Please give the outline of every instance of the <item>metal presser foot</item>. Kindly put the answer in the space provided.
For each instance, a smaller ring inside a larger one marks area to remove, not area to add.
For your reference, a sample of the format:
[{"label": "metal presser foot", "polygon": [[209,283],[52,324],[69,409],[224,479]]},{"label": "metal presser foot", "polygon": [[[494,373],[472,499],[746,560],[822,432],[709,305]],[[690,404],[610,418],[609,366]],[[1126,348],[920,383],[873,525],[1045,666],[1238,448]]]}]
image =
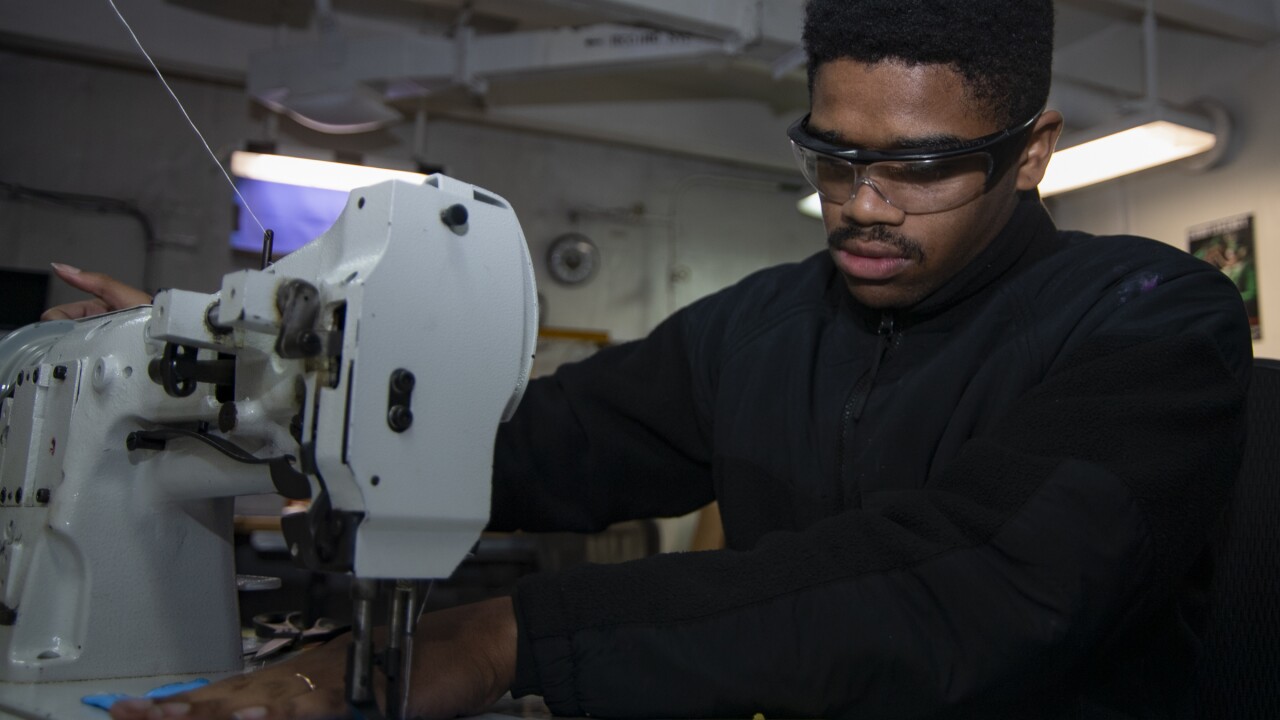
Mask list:
[{"label": "metal presser foot", "polygon": [[[347,683],[348,703],[367,720],[405,720],[408,716],[408,706],[412,673],[413,636],[424,598],[417,580],[386,581],[385,590],[389,595],[389,614],[390,622],[385,649],[378,653],[373,635],[374,609],[378,599],[381,580],[357,579],[353,585],[353,638],[347,661]],[[385,689],[386,706],[385,713],[379,708],[373,683],[374,667],[380,667],[386,680]]]}]

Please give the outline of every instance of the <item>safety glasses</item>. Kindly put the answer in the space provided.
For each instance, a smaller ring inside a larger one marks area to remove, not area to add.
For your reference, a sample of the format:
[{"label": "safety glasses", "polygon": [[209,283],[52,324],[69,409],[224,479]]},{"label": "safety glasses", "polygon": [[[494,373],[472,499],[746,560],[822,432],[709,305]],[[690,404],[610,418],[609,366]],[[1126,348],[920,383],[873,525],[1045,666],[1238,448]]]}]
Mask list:
[{"label": "safety glasses", "polygon": [[946,211],[967,203],[989,190],[1022,153],[1028,133],[1041,114],[1037,114],[1018,126],[942,149],[879,151],[833,145],[811,134],[807,126],[809,114],[795,122],[788,131],[794,154],[805,177],[823,199],[841,205],[849,201],[863,184],[868,185],[890,205],[910,214],[926,214]]}]

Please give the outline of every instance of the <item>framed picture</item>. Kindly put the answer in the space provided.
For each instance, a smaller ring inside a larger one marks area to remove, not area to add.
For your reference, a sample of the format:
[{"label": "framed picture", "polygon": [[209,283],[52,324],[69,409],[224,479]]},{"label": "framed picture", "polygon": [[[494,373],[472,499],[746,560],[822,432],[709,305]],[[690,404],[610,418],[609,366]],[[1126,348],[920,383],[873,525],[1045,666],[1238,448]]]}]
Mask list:
[{"label": "framed picture", "polygon": [[1253,214],[1246,214],[1193,227],[1188,232],[1188,250],[1195,256],[1218,268],[1232,280],[1240,292],[1248,314],[1252,335],[1255,340],[1262,338],[1258,307],[1258,286]]}]

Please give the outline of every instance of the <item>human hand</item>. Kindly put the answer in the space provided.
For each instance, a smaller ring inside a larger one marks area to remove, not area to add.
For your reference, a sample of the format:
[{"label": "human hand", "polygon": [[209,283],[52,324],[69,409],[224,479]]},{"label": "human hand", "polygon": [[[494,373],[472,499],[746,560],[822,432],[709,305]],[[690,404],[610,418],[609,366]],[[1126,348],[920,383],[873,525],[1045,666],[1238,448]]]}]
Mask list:
[{"label": "human hand", "polygon": [[[514,679],[516,655],[516,622],[510,598],[500,598],[423,615],[415,632],[409,716],[413,717],[446,718],[479,714],[495,703],[509,688]],[[344,678],[349,637],[343,637],[262,670],[232,678],[193,691],[156,701],[141,699],[119,701],[110,709],[113,720],[152,720],[160,718],[259,720],[271,719],[314,720],[351,717],[345,701]],[[382,683],[375,681],[375,689],[381,690]]]},{"label": "human hand", "polygon": [[409,717],[448,718],[480,714],[488,709],[508,691],[515,679],[518,631],[511,597],[501,597],[423,615],[415,632]]},{"label": "human hand", "polygon": [[236,676],[192,691],[154,700],[140,698],[121,700],[111,705],[110,714],[114,720],[150,720],[154,718],[211,718],[245,720],[273,717],[280,718],[348,718],[344,694],[344,673],[350,636],[343,636],[321,646],[305,651],[290,659],[257,671]]},{"label": "human hand", "polygon": [[93,299],[63,304],[47,309],[41,316],[41,320],[77,319],[151,303],[152,297],[144,292],[120,282],[102,273],[83,271],[73,266],[57,263],[51,263],[53,268],[58,277],[71,286],[94,295]]}]

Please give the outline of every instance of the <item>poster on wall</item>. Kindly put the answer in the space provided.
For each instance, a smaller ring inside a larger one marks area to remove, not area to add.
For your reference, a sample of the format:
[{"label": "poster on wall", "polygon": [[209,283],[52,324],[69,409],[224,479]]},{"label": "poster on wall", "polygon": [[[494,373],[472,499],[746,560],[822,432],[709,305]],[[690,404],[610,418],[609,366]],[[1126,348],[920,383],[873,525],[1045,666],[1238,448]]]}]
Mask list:
[{"label": "poster on wall", "polygon": [[1251,213],[1195,226],[1188,231],[1189,251],[1195,256],[1217,267],[1233,281],[1240,292],[1246,306],[1253,338],[1257,340],[1261,338],[1261,328],[1258,310],[1257,270],[1255,258],[1254,217]]}]

